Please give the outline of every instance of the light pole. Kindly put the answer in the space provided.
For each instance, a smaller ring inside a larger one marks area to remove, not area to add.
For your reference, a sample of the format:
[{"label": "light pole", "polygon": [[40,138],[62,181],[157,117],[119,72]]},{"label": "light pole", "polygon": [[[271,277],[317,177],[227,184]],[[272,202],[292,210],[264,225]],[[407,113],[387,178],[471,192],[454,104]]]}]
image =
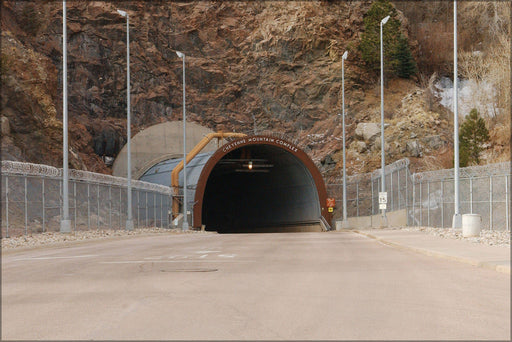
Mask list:
[{"label": "light pole", "polygon": [[[380,44],[381,66],[381,192],[385,192],[385,150],[384,127],[384,84],[383,77],[384,79],[383,60],[383,37],[382,33],[383,29],[383,25],[389,20],[390,16],[387,16],[381,20],[380,25]],[[382,209],[382,226],[387,227],[386,209]]]},{"label": "light pole", "polygon": [[185,97],[185,54],[179,51],[175,51],[179,58],[182,58],[183,68],[183,166],[183,178],[184,182],[183,189],[183,213],[184,217],[183,221],[182,230],[184,231],[188,230],[187,207],[187,186],[186,153],[186,120]]},{"label": "light pole", "polygon": [[60,227],[60,233],[67,233],[71,232],[71,222],[69,218],[69,191],[68,193],[69,185],[68,162],[68,112],[67,89],[67,47],[66,12],[66,1],[64,0],[63,3],[63,177],[63,186],[62,191],[63,205],[62,209],[63,209]]},{"label": "light pole", "polygon": [[452,221],[452,229],[462,228],[462,217],[460,213],[459,183],[459,136],[458,129],[459,131],[458,122],[458,79],[457,58],[458,60],[457,51],[457,5],[456,0],[454,0],[454,90],[453,101],[454,123],[454,213]]},{"label": "light pole", "polygon": [[127,34],[126,38],[127,52],[127,209],[126,230],[133,230],[134,226],[132,216],[132,197],[131,174],[131,108],[131,104],[130,97],[131,99],[130,80],[130,59],[129,36],[129,16],[127,12],[120,10],[116,10],[121,16],[126,17],[126,28]]},{"label": "light pole", "polygon": [[346,145],[345,136],[345,102],[344,79],[344,60],[348,59],[347,58],[348,52],[346,50],[342,56],[342,127],[343,135],[342,133],[343,155],[343,215],[342,228],[349,228],[349,224],[347,218],[347,203],[346,198],[347,194],[346,187],[346,158],[345,143]]}]

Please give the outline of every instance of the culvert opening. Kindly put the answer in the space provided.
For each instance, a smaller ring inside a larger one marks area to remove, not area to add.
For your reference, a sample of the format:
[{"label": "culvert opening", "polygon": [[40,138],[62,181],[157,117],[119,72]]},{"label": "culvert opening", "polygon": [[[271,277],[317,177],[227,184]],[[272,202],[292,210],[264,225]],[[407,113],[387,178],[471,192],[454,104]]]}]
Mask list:
[{"label": "culvert opening", "polygon": [[[325,186],[319,172],[306,154],[293,145],[278,139],[252,137],[237,140],[223,147],[215,154],[204,168],[199,180],[196,193],[195,222],[205,226],[207,230],[222,233],[284,232],[299,231],[321,231],[320,218],[325,213],[321,203],[325,202]],[[266,143],[251,144],[251,141],[261,142],[267,139]]]}]

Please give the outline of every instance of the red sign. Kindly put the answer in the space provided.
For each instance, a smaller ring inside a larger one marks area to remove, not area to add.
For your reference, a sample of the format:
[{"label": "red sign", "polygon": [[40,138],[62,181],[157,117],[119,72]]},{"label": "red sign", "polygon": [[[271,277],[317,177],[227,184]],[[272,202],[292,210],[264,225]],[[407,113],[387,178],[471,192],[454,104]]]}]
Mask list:
[{"label": "red sign", "polygon": [[327,198],[327,207],[335,207],[335,198]]}]

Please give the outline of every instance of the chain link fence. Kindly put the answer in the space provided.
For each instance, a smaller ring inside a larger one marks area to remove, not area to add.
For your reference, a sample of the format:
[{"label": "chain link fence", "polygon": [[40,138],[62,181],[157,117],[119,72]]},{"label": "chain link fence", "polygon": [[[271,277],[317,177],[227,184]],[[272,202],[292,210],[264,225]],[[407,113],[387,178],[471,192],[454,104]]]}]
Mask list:
[{"label": "chain link fence", "polygon": [[[451,227],[454,213],[454,188],[453,169],[449,169],[411,174],[409,167],[409,160],[405,158],[385,167],[385,181],[387,196],[387,212],[407,209],[407,226]],[[481,166],[474,166],[459,169],[461,214],[469,213],[478,214],[482,217],[481,229],[500,230],[510,230],[510,199],[511,174],[510,164],[506,162]],[[380,214],[378,197],[381,187],[381,168],[374,171],[375,172],[347,177],[347,217],[359,217]],[[341,177],[329,181],[327,185],[328,196],[335,198],[337,204],[334,214],[334,220],[342,220],[343,181]]]},{"label": "chain link fence", "polygon": [[[2,218],[1,237],[10,237],[50,231],[59,231],[62,212],[62,169],[45,165],[7,161],[2,161],[1,190],[1,212]],[[123,178],[77,170],[69,170],[69,212],[72,230],[109,229],[125,229],[127,210],[127,180]],[[171,190],[167,187],[150,183],[132,180],[132,214],[135,227],[168,227],[171,202]]]},{"label": "chain link fence", "polygon": [[[481,215],[481,229],[498,230],[510,230],[510,188],[511,174],[510,163],[505,162],[481,166],[476,166],[460,168],[459,181],[461,214],[471,213]],[[453,169],[417,173],[412,175],[414,185],[413,204],[409,211],[412,221],[411,225],[442,227],[451,227],[454,213],[454,188]]]}]

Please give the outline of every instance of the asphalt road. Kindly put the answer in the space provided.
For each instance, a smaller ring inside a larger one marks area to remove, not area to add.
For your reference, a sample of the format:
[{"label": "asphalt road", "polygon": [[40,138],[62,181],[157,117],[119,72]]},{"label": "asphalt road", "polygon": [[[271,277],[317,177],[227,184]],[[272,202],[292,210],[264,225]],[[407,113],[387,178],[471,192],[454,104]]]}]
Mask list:
[{"label": "asphalt road", "polygon": [[510,280],[509,275],[452,261],[448,261],[396,249],[351,232],[251,234],[228,235],[198,234],[138,236],[122,239],[7,253],[2,256],[1,333],[2,340],[19,339],[71,339],[160,340],[183,339],[201,340],[286,339],[338,340],[377,339],[462,339],[467,340],[490,339],[510,339]]}]

